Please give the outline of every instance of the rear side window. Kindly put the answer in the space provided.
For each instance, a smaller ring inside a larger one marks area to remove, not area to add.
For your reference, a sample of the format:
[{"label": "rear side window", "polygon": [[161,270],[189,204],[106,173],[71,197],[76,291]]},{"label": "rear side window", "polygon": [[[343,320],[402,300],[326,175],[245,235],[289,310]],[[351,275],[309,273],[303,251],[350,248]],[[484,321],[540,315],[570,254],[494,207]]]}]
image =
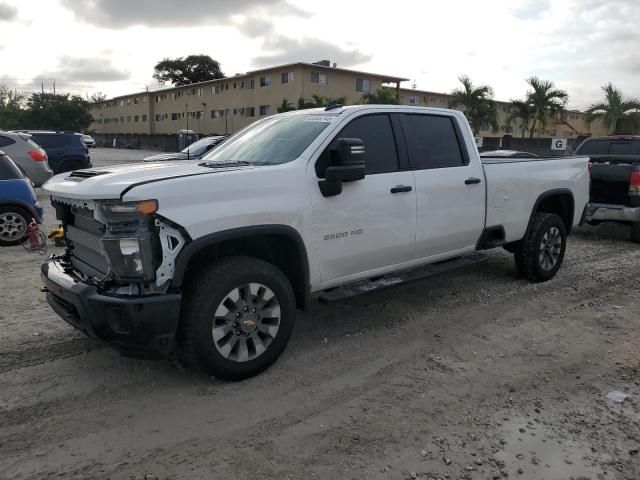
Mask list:
[{"label": "rear side window", "polygon": [[4,155],[0,155],[0,180],[10,180],[23,178],[22,174],[16,165]]},{"label": "rear side window", "polygon": [[336,138],[359,138],[364,142],[365,148],[365,166],[366,174],[372,174],[393,172],[398,170],[398,160],[395,141],[389,116],[385,114],[379,114],[375,115],[369,115],[357,118],[350,122],[340,133]]},{"label": "rear side window", "polygon": [[578,155],[604,155],[608,154],[610,140],[587,140],[581,147],[577,149],[575,153]]},{"label": "rear side window", "polygon": [[633,155],[632,146],[633,146],[632,142],[626,141],[628,142],[611,142],[609,149],[609,154],[614,155]]},{"label": "rear side window", "polygon": [[431,115],[402,115],[401,120],[408,152],[410,164],[413,168],[424,169],[454,167],[462,166],[466,164],[459,142],[452,117]]},{"label": "rear side window", "polygon": [[33,134],[32,139],[40,146],[44,149],[62,148],[66,144],[66,140],[64,135],[51,135]]},{"label": "rear side window", "polygon": [[14,144],[15,142],[13,139],[3,135],[0,135],[0,148],[8,146]]}]

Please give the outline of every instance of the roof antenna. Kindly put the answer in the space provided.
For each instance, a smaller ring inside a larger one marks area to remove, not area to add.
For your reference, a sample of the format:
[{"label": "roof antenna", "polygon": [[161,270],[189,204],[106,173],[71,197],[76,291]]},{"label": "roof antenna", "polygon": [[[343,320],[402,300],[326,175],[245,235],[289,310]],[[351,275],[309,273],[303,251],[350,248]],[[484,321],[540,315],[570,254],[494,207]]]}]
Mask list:
[{"label": "roof antenna", "polygon": [[325,111],[328,111],[336,109],[343,107],[343,105],[336,100],[330,100],[325,109]]}]

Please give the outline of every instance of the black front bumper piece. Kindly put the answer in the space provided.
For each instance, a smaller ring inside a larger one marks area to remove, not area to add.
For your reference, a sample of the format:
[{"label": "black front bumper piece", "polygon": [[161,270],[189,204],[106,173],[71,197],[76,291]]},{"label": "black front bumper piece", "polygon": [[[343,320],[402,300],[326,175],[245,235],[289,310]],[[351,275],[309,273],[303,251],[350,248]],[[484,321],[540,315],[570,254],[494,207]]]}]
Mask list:
[{"label": "black front bumper piece", "polygon": [[73,326],[93,338],[107,343],[124,355],[150,358],[166,356],[172,350],[179,320],[181,300],[181,294],[171,294],[144,296],[117,296],[99,292],[97,287],[80,281],[60,258],[52,257],[42,265],[41,274],[48,303],[57,314]]}]

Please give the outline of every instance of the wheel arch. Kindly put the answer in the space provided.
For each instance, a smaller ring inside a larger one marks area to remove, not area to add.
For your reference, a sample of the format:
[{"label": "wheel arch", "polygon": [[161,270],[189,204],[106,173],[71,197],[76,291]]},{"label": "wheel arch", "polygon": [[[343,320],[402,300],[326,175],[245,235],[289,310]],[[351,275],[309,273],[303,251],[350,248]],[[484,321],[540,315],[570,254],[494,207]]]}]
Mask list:
[{"label": "wheel arch", "polygon": [[260,225],[237,228],[218,232],[198,238],[187,244],[179,254],[176,260],[174,276],[171,286],[179,288],[184,286],[188,281],[188,274],[220,258],[233,255],[244,255],[264,260],[278,267],[289,280],[294,291],[296,299],[296,306],[300,309],[304,309],[308,303],[310,289],[309,284],[309,266],[306,248],[300,234],[292,227],[285,225]]},{"label": "wheel arch", "polygon": [[0,207],[16,207],[26,211],[33,216],[37,223],[41,223],[42,221],[41,217],[37,213],[33,207],[33,206],[26,202],[22,201],[18,199],[14,199],[10,201],[0,200]]},{"label": "wheel arch", "polygon": [[537,199],[532,210],[527,228],[526,235],[528,235],[535,217],[536,213],[548,213],[557,214],[563,221],[568,236],[572,231],[575,212],[575,202],[573,194],[570,189],[562,188],[547,191],[541,194]]}]

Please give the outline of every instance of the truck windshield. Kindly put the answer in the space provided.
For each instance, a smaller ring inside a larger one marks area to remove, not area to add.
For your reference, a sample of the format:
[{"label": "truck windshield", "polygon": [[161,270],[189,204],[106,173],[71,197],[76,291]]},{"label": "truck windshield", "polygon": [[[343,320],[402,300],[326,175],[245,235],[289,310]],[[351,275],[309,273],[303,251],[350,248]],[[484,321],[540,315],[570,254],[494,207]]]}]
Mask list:
[{"label": "truck windshield", "polygon": [[331,116],[325,115],[312,115],[277,116],[255,123],[231,138],[202,158],[208,163],[217,162],[247,162],[254,165],[276,165],[286,163],[296,159],[331,122]]}]

